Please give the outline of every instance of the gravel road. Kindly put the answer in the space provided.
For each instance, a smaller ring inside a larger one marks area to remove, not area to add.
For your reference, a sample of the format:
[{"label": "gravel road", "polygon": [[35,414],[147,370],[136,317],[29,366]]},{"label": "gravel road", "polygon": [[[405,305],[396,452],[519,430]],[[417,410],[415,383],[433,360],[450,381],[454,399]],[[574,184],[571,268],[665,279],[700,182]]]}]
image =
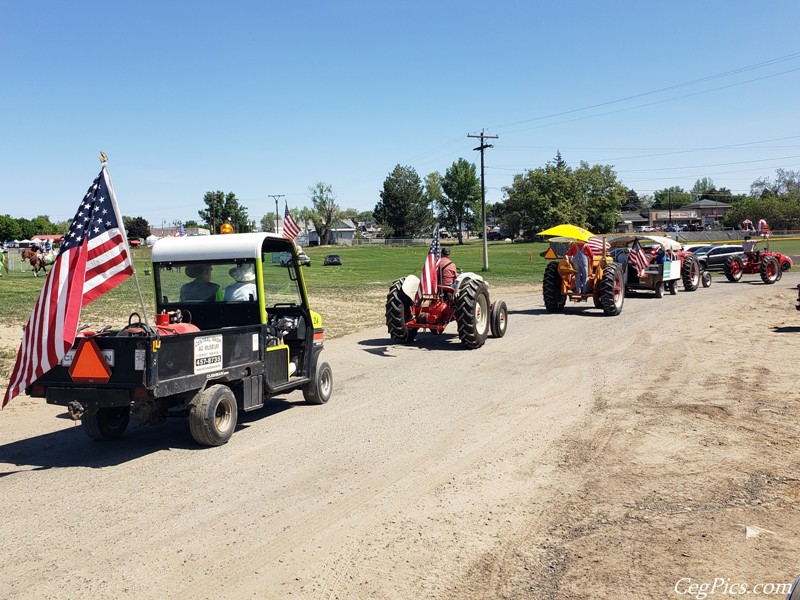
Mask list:
[{"label": "gravel road", "polygon": [[[334,371],[334,396],[326,406],[305,405],[300,391],[276,399],[263,410],[245,416],[229,444],[209,449],[195,446],[182,419],[153,428],[131,427],[123,441],[92,443],[62,410],[22,395],[0,413],[0,492],[5,510],[0,525],[0,596],[7,599],[270,599],[681,598],[685,586],[721,578],[748,585],[789,583],[798,573],[796,544],[800,525],[799,412],[796,363],[800,348],[800,314],[794,308],[799,275],[791,272],[769,287],[753,276],[733,285],[717,274],[711,288],[659,298],[643,293],[627,298],[621,316],[605,317],[592,307],[569,305],[561,315],[544,312],[540,288],[503,290],[510,312],[507,336],[472,352],[461,348],[453,325],[442,335],[421,334],[413,346],[393,345],[383,328],[371,328],[326,342],[325,354]],[[1,339],[13,347],[13,333],[6,329]]]}]

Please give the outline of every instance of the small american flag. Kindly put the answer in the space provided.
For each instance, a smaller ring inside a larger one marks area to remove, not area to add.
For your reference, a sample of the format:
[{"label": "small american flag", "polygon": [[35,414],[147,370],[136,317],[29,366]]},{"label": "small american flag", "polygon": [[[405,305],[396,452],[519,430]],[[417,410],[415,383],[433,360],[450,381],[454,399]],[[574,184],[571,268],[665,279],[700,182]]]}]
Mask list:
[{"label": "small american flag", "polygon": [[133,273],[126,237],[107,167],[104,160],[101,171],[84,197],[67,233],[28,322],[2,403],[3,407],[13,398],[23,392],[30,384],[57,364],[71,347],[76,336],[81,309],[125,280]]},{"label": "small american flag", "polygon": [[441,252],[439,236],[439,227],[438,223],[434,229],[432,242],[423,268],[420,286],[417,293],[417,299],[419,299],[424,295],[436,295],[438,280],[438,269],[441,256]]},{"label": "small american flag", "polygon": [[285,205],[285,211],[283,231],[283,237],[288,238],[286,239],[294,240],[299,233],[300,229],[296,222],[289,211],[287,202]]},{"label": "small american flag", "polygon": [[647,266],[649,265],[650,261],[648,257],[637,240],[635,240],[633,245],[631,248],[629,258],[629,262],[635,266],[637,270],[638,276],[642,276]]},{"label": "small american flag", "polygon": [[587,244],[592,251],[594,256],[602,256],[606,254],[610,247],[608,242],[605,237],[601,236],[596,236],[589,238]]}]

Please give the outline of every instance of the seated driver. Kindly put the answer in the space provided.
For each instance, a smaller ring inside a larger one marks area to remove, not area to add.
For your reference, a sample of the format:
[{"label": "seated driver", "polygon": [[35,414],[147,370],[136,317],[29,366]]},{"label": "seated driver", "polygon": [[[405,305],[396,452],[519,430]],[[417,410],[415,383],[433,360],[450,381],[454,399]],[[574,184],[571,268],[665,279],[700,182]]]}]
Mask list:
[{"label": "seated driver", "polygon": [[257,292],[255,282],[256,277],[254,268],[252,264],[244,264],[244,265],[230,269],[229,273],[235,282],[227,286],[224,293],[224,301],[257,301]]},{"label": "seated driver", "polygon": [[441,273],[441,285],[450,287],[454,286],[457,276],[457,271],[455,263],[449,258],[450,254],[450,249],[447,247],[443,247],[441,251],[440,267]]},{"label": "seated driver", "polygon": [[755,251],[756,242],[752,240],[751,236],[745,236],[742,246],[745,253],[751,253]]}]

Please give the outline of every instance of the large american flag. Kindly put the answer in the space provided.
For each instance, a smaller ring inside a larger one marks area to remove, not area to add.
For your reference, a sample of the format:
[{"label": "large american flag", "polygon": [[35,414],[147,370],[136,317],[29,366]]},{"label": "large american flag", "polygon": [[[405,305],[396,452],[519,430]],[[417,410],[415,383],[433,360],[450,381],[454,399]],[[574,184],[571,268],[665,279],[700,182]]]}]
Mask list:
[{"label": "large american flag", "polygon": [[637,270],[638,276],[642,276],[650,261],[648,257],[637,240],[635,240],[631,248],[629,256],[629,262],[635,266]]},{"label": "large american flag", "polygon": [[437,290],[438,278],[438,269],[441,256],[441,251],[439,235],[439,226],[438,223],[434,229],[432,242],[423,268],[420,286],[417,293],[417,300],[424,295],[435,295]]},{"label": "large american flag", "polygon": [[289,211],[287,202],[285,205],[285,211],[283,231],[283,236],[293,241],[299,233],[300,229],[296,222]]},{"label": "large american flag", "polygon": [[57,364],[71,347],[75,339],[81,309],[128,278],[133,272],[127,240],[106,164],[104,161],[101,171],[85,195],[65,237],[28,322],[2,403],[3,407],[13,398],[23,392],[26,387]]}]

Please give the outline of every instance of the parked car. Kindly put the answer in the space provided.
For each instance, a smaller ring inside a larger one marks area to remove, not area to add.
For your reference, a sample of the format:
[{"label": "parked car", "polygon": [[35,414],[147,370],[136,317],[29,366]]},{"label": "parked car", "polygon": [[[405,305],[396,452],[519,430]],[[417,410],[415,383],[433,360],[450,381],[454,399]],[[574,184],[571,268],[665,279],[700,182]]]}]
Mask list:
[{"label": "parked car", "polygon": [[694,254],[702,266],[706,270],[715,270],[722,271],[727,258],[733,256],[739,256],[743,255],[743,245],[725,244],[723,245],[714,245],[705,252],[694,251]]},{"label": "parked car", "polygon": [[337,254],[329,254],[324,257],[323,264],[324,266],[341,265],[342,263],[340,256]]},{"label": "parked car", "polygon": [[300,266],[306,266],[311,267],[311,259],[302,249],[298,247],[298,262]]},{"label": "parked car", "polygon": [[682,249],[686,252],[691,252],[695,254],[703,254],[715,246],[708,244],[685,244]]}]

